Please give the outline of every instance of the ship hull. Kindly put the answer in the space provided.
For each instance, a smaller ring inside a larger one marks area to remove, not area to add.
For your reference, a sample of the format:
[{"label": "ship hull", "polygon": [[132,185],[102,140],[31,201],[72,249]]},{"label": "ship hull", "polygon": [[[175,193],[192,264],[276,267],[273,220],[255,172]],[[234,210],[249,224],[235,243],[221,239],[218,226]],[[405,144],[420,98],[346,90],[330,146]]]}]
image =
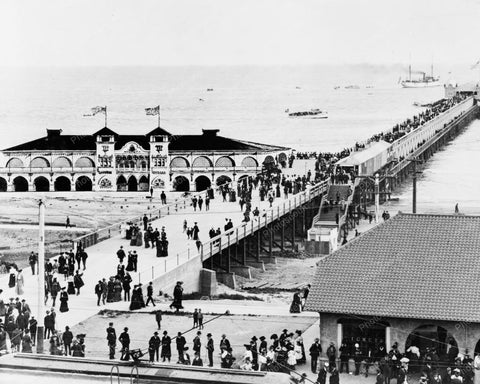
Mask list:
[{"label": "ship hull", "polygon": [[428,88],[437,87],[442,85],[440,81],[422,82],[418,82],[402,81],[401,84],[403,88]]}]

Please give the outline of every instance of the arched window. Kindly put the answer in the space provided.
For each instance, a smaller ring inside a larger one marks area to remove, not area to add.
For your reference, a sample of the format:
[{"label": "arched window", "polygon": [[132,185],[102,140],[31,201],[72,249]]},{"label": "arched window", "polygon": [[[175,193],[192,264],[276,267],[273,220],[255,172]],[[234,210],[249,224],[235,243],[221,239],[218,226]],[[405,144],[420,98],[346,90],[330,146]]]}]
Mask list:
[{"label": "arched window", "polygon": [[248,156],[243,159],[241,165],[243,167],[258,167],[258,163],[255,158]]},{"label": "arched window", "polygon": [[194,159],[192,166],[195,167],[212,167],[212,163],[211,161],[208,157],[202,156],[200,156]]},{"label": "arched window", "polygon": [[185,158],[181,157],[176,157],[172,159],[170,165],[171,168],[185,168],[189,167],[189,163],[188,162]]},{"label": "arched window", "polygon": [[24,167],[23,161],[17,158],[12,158],[7,162],[6,167],[13,168],[20,168]]},{"label": "arched window", "polygon": [[64,157],[58,157],[52,163],[54,168],[71,168],[72,165],[71,162],[68,158]]},{"label": "arched window", "polygon": [[46,168],[50,167],[50,165],[48,161],[45,158],[41,157],[37,157],[31,160],[30,166],[33,168]]},{"label": "arched window", "polygon": [[86,157],[81,157],[75,161],[75,167],[84,168],[91,168],[95,167],[95,165],[93,161],[90,158]]},{"label": "arched window", "polygon": [[234,160],[227,156],[222,156],[216,160],[215,166],[218,167],[234,167],[235,165]]}]

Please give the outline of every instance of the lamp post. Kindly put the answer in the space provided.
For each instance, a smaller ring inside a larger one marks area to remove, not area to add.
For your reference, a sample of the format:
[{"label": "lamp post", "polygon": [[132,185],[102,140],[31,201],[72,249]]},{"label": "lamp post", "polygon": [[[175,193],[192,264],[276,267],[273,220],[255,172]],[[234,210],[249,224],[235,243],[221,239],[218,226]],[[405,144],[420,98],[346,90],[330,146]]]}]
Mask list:
[{"label": "lamp post", "polygon": [[41,355],[44,351],[44,327],[42,319],[43,319],[44,310],[45,280],[45,273],[44,269],[45,263],[44,247],[45,243],[45,230],[44,226],[45,218],[45,204],[41,199],[39,202],[39,232],[38,255],[38,266],[37,270],[38,274],[37,299],[37,353]]}]

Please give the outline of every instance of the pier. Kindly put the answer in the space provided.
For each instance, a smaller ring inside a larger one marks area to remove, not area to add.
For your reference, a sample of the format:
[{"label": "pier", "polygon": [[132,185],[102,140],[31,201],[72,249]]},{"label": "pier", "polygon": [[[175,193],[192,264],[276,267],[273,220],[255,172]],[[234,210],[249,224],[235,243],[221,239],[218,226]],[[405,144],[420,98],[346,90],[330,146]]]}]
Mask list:
[{"label": "pier", "polygon": [[[366,217],[370,214],[377,222],[379,215],[379,204],[387,200],[395,190],[412,175],[416,175],[418,163],[424,163],[448,142],[453,139],[474,119],[478,117],[479,109],[477,104],[478,100],[475,94],[468,93],[465,99],[417,128],[410,130],[404,135],[395,140],[390,144],[384,141],[373,143],[363,150],[354,152],[348,157],[337,162],[337,166],[354,175],[352,181],[347,185],[329,185],[327,194],[322,198],[320,206],[309,231],[306,243],[306,249],[310,252],[316,254],[328,254],[336,250],[339,242],[355,227],[355,220],[361,216]],[[367,205],[375,205],[375,212],[367,212]]]}]

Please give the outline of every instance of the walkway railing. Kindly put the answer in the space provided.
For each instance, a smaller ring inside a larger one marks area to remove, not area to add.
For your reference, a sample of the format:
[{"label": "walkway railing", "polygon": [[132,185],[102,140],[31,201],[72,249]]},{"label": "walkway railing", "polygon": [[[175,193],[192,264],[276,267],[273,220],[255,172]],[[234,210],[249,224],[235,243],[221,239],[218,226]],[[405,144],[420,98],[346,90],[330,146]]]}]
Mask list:
[{"label": "walkway railing", "polygon": [[312,199],[326,192],[328,187],[328,181],[324,181],[310,187],[305,191],[296,194],[285,200],[281,204],[266,210],[256,219],[253,219],[249,222],[238,225],[230,230],[203,242],[199,248],[189,249],[181,253],[163,258],[160,262],[146,269],[139,272],[139,282],[144,277],[151,280],[173,270],[179,266],[195,258],[200,258],[201,263],[202,262],[243,239],[263,229],[268,225],[298,208]]},{"label": "walkway railing", "polygon": [[[150,209],[140,213],[134,217],[124,219],[120,222],[115,223],[82,236],[72,239],[72,247],[81,242],[83,248],[87,248],[121,233],[122,226],[129,222],[143,225],[142,220],[144,215],[147,215],[149,222],[171,214],[175,214],[181,209],[185,209],[191,205],[191,200],[194,196],[198,197],[201,196],[204,200],[207,193],[207,190],[199,192],[193,192],[183,198],[175,199],[174,202],[164,205],[157,209]],[[213,193],[220,192],[221,187],[232,184],[231,182],[220,185],[215,188]]]},{"label": "walkway railing", "polygon": [[[429,147],[438,140],[451,128],[453,124],[457,124],[468,116],[473,109],[477,107],[476,105],[472,105],[470,110],[454,117],[452,119],[449,123],[447,123],[445,127],[437,131],[436,134],[419,147],[412,152],[408,157],[414,157],[423,152],[425,149]],[[411,161],[407,158],[400,162],[395,165],[389,172],[390,175],[394,175],[400,171],[405,168],[405,166]]]}]

